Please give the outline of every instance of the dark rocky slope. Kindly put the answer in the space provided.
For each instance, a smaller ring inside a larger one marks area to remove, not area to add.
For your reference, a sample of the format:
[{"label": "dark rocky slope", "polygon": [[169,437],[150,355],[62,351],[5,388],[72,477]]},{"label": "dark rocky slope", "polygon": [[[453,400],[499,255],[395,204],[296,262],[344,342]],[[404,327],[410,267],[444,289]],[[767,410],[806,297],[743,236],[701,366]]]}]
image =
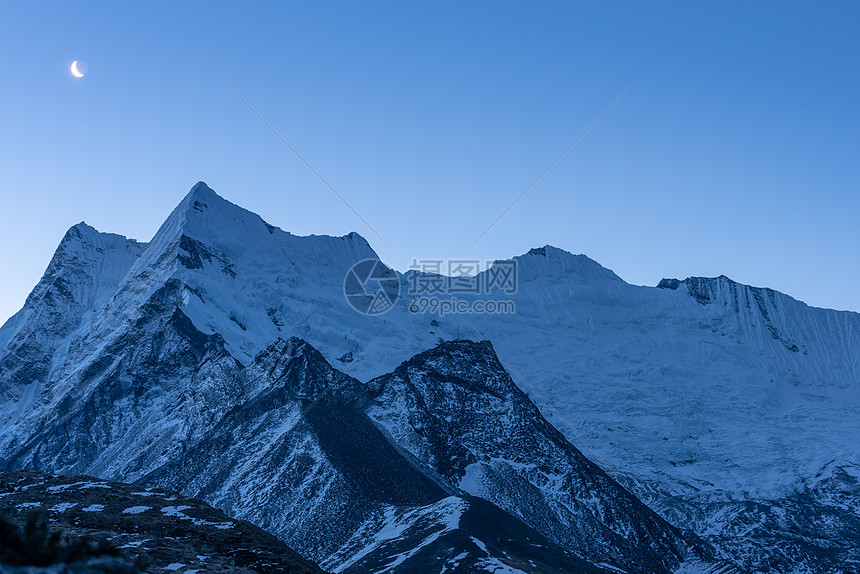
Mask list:
[{"label": "dark rocky slope", "polygon": [[299,555],[276,537],[245,521],[232,519],[201,501],[172,492],[103,480],[86,476],[72,476],[23,471],[0,473],[0,517],[13,524],[23,525],[32,511],[47,513],[50,528],[66,537],[87,538],[97,543],[108,543],[129,564],[139,563],[146,572],[163,572],[259,574],[323,574],[319,567]]}]

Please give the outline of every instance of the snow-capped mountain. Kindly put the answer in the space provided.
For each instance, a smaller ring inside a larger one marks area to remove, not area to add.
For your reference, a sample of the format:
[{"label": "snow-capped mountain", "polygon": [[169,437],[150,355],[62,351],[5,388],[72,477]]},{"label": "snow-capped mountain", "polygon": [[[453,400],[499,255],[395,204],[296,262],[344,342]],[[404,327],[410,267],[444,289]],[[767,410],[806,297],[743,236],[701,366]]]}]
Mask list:
[{"label": "snow-capped mountain", "polygon": [[[677,528],[697,533],[721,557],[753,572],[850,572],[860,561],[856,542],[860,523],[860,314],[816,309],[774,291],[741,285],[726,278],[665,280],[657,288],[630,285],[591,259],[547,246],[517,257],[518,292],[497,296],[515,302],[516,314],[433,315],[409,312],[411,271],[402,277],[402,295],[393,309],[379,317],[357,314],[343,296],[343,280],[353,263],[377,256],[357,233],[342,237],[294,237],[225,200],[201,183],[186,196],[148,245],[74,226],[23,309],[0,329],[0,458],[4,466],[82,472],[120,480],[165,480],[194,447],[235,457],[224,469],[204,468],[184,484],[211,503],[237,515],[254,509],[234,506],[253,493],[241,486],[257,472],[236,465],[297,463],[296,476],[342,472],[318,432],[310,429],[300,445],[277,440],[277,431],[320,386],[291,387],[274,413],[279,379],[265,367],[298,336],[322,354],[316,365],[340,364],[352,377],[339,382],[329,401],[360,395],[361,414],[417,475],[430,478],[447,496],[411,499],[403,512],[372,500],[378,520],[348,522],[355,528],[324,566],[345,569],[363,549],[402,547],[379,533],[444,530],[446,512],[486,499],[495,510],[559,548],[588,556],[590,544],[611,544],[609,564],[630,568],[624,557],[648,547],[664,568],[693,547],[636,501],[607,510],[619,482]],[[536,408],[490,387],[469,384],[476,409],[496,413],[492,420],[456,411],[463,381],[487,380],[489,359],[476,353],[473,376],[456,375],[458,360],[445,367],[424,353],[440,340],[490,340],[504,371],[493,368],[497,383],[509,375],[552,424],[544,427]],[[523,444],[498,444],[486,437],[529,430]],[[300,516],[279,513],[270,530],[302,523]],[[583,485],[560,478],[593,470]],[[423,372],[409,371],[415,355],[429,362]],[[330,412],[324,399],[308,414]],[[607,543],[622,531],[626,542]],[[216,464],[200,454],[198,464]],[[253,407],[254,397],[270,397]]]},{"label": "snow-capped mountain", "polygon": [[[67,352],[66,345],[74,336],[86,333],[97,310],[101,309],[146,246],[118,235],[101,233],[81,222],[69,230],[63,239],[42,279],[30,295],[23,308],[0,329],[0,345],[5,359],[0,364],[0,397],[5,408],[33,389],[34,385],[45,382],[56,362],[61,361]],[[3,411],[0,426],[11,414]],[[13,360],[15,356],[27,357],[27,361]]]}]

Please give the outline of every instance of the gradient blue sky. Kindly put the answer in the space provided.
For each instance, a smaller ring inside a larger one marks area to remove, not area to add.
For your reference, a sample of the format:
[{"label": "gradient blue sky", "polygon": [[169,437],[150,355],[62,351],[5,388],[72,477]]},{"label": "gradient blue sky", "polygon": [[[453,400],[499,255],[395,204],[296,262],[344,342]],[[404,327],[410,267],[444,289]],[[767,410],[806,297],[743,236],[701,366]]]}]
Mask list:
[{"label": "gradient blue sky", "polygon": [[[512,256],[547,243],[594,258],[631,283],[654,285],[662,278],[725,274],[739,281],[776,288],[816,306],[860,310],[860,142],[860,5],[853,3],[526,2],[246,3],[229,6],[206,2],[72,4],[35,2],[2,5],[0,36],[5,69],[0,83],[0,269],[0,322],[15,312],[38,280],[66,229],[82,219],[99,229],[147,240],[193,184],[202,179],[224,196],[294,234],[341,234],[356,230],[368,239],[384,260],[405,271],[413,258],[496,258]],[[629,94],[473,248],[467,246],[625,87],[636,82]],[[300,163],[224,85],[229,81],[392,245],[388,248]],[[75,58],[87,61],[89,73],[78,81],[68,71]]]}]

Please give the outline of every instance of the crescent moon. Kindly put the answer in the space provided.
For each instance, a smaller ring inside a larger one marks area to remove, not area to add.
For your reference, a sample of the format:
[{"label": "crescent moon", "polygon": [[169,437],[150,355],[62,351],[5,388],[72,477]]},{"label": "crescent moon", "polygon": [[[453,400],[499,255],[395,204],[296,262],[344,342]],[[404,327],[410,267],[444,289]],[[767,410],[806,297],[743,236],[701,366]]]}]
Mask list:
[{"label": "crescent moon", "polygon": [[78,71],[77,66],[78,61],[76,60],[71,64],[71,68],[70,68],[72,75],[76,77],[76,78],[80,78],[84,76],[84,74],[83,74]]}]

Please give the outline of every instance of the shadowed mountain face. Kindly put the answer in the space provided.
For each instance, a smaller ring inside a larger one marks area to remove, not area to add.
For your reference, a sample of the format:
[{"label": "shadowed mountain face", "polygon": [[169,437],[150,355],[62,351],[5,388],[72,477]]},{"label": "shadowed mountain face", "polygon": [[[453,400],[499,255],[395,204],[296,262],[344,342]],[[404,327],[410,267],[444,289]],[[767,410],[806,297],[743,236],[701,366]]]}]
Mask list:
[{"label": "shadowed mountain face", "polygon": [[[408,312],[410,272],[397,305],[380,318],[358,315],[343,298],[343,280],[352,264],[376,255],[360,235],[296,237],[227,202],[202,183],[195,186],[147,245],[79,226],[72,227],[26,306],[0,330],[0,468],[76,473],[174,488],[264,527],[331,570],[427,568],[431,571],[492,571],[493,560],[522,571],[550,571],[572,554],[633,572],[705,571],[712,555],[753,571],[842,572],[860,559],[855,541],[860,528],[857,442],[845,439],[860,433],[860,315],[812,308],[774,291],[741,285],[726,278],[664,280],[657,289],[630,285],[591,259],[546,246],[516,258],[519,276],[515,315],[433,315]],[[350,377],[330,367],[339,356]],[[543,561],[528,552],[543,547]]]},{"label": "shadowed mountain face", "polygon": [[616,564],[630,572],[657,572],[670,568],[686,554],[682,535],[589,461],[544,419],[525,394],[517,388],[500,363],[489,342],[454,341],[442,344],[405,362],[392,373],[371,381],[365,411],[401,446],[427,466],[467,492],[486,499],[539,528],[558,544],[580,549],[588,559]]}]

